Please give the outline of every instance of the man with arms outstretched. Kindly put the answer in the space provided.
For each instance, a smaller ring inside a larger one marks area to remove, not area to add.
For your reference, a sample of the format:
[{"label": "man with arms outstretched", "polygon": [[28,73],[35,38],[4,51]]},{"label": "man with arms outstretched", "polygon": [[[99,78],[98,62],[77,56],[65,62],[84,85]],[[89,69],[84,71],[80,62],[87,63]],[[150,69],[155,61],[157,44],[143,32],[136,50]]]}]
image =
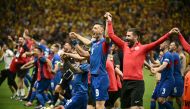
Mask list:
[{"label": "man with arms outstretched", "polygon": [[123,51],[123,83],[121,93],[121,108],[139,109],[143,108],[143,103],[144,87],[143,72],[142,74],[143,68],[143,66],[146,54],[160,44],[166,40],[172,32],[175,32],[173,28],[170,32],[169,32],[156,41],[149,44],[141,45],[141,44],[138,40],[141,35],[140,31],[139,30],[135,28],[131,28],[127,30],[126,38],[126,42],[122,40],[114,34],[113,28],[112,25],[112,17],[110,13],[108,11],[105,15],[106,19],[107,17],[108,31],[108,35],[115,44],[119,46]]}]

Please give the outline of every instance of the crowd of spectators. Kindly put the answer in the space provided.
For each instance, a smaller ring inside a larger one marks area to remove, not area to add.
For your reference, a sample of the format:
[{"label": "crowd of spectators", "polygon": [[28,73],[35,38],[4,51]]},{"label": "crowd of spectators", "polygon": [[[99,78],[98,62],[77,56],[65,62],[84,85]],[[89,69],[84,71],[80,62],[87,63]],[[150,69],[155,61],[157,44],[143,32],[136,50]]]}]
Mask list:
[{"label": "crowd of spectators", "polygon": [[124,35],[127,29],[127,28],[134,27],[140,28],[147,37],[142,39],[155,39],[168,31],[173,27],[178,27],[182,32],[187,39],[190,34],[189,30],[190,26],[189,15],[190,11],[189,2],[188,0],[14,0],[2,0],[0,4],[1,5],[0,12],[0,37],[7,37],[7,35],[19,35],[23,32],[24,28],[28,28],[32,36],[38,38],[44,38],[50,42],[53,41],[63,41],[67,36],[67,32],[74,31],[84,36],[90,36],[91,28],[94,23],[103,23],[104,19],[103,16],[106,11],[110,11],[114,18],[114,26],[116,33],[120,36]]}]

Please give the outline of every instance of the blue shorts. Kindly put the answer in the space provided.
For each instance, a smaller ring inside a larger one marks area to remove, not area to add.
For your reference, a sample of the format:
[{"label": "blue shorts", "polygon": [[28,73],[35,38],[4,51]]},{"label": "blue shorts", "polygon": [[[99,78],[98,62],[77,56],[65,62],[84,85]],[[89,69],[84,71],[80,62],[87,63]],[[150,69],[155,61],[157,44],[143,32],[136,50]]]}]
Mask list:
[{"label": "blue shorts", "polygon": [[156,85],[155,89],[154,90],[151,98],[155,100],[158,98],[158,94],[159,86],[159,81]]},{"label": "blue shorts", "polygon": [[173,89],[172,94],[171,96],[176,97],[181,97],[183,93],[184,85],[183,79],[181,78],[175,78],[175,84]]},{"label": "blue shorts", "polygon": [[92,95],[94,101],[105,101],[109,99],[108,91],[109,85],[109,80],[108,75],[100,75],[96,76],[92,75],[91,77],[91,81]]},{"label": "blue shorts", "polygon": [[36,81],[34,85],[34,87],[36,90],[37,91],[40,93],[41,93],[49,88],[50,84],[50,81],[52,80],[44,79],[39,80],[41,81]]},{"label": "blue shorts", "polygon": [[53,79],[51,81],[51,86],[50,90],[55,90],[56,84],[57,86],[60,82],[62,75],[61,71],[58,71],[55,75]]},{"label": "blue shorts", "polygon": [[67,100],[67,102],[64,106],[65,109],[87,109],[88,98],[88,94],[79,94],[81,95],[77,95],[73,96],[70,100]]},{"label": "blue shorts", "polygon": [[171,95],[172,91],[174,87],[174,81],[170,80],[166,80],[164,81],[159,83],[157,95],[159,96],[157,97],[161,97],[166,98]]}]

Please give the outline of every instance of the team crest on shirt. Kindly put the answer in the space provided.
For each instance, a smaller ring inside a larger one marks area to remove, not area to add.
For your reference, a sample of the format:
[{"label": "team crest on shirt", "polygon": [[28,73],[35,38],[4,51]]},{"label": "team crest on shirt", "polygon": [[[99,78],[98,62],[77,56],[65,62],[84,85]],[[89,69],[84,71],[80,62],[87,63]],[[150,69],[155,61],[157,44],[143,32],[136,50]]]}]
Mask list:
[{"label": "team crest on shirt", "polygon": [[136,51],[140,49],[141,48],[138,46],[133,49]]}]

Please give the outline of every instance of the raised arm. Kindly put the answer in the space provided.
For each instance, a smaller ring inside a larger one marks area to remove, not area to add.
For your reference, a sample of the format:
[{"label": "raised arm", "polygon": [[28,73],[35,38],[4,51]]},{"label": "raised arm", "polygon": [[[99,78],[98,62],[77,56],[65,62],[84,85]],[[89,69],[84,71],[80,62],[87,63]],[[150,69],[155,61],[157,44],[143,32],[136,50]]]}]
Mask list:
[{"label": "raised arm", "polygon": [[80,35],[74,32],[70,32],[69,35],[71,38],[74,38],[79,40],[85,44],[86,45],[90,45],[91,43],[92,42],[88,39],[84,37],[83,37]]},{"label": "raised arm", "polygon": [[62,53],[66,55],[67,55],[67,56],[78,60],[82,60],[87,59],[85,57],[81,57],[79,54],[69,53]]},{"label": "raised arm", "polygon": [[190,53],[190,46],[184,38],[180,32],[178,36],[178,37],[185,51],[188,51],[186,52]]},{"label": "raised arm", "polygon": [[81,47],[77,44],[75,47],[75,49],[76,49],[78,54],[83,57],[90,57],[90,53],[87,51],[86,51]]},{"label": "raised arm", "polygon": [[29,30],[27,29],[25,29],[23,35],[23,36],[26,40],[30,40],[31,39],[29,35]]},{"label": "raised arm", "polygon": [[83,57],[90,57],[90,56],[89,52],[84,50],[78,43],[77,40],[73,39],[75,40],[72,40],[72,44],[75,48],[78,54]]},{"label": "raised arm", "polygon": [[182,76],[184,76],[186,67],[186,57],[183,53],[181,56],[180,54],[180,59],[182,63],[181,64],[181,72]]},{"label": "raised arm", "polygon": [[109,44],[111,41],[108,35],[108,22],[106,20],[105,33],[104,31],[105,35],[105,39],[107,44]]},{"label": "raised arm", "polygon": [[153,49],[157,46],[164,42],[170,35],[170,34],[179,32],[177,30],[177,28],[172,28],[169,32],[164,35],[156,41],[149,44],[144,45],[145,47],[145,52],[148,52]]},{"label": "raised arm", "polygon": [[145,52],[148,52],[153,49],[157,46],[164,42],[169,36],[171,33],[169,32],[167,33],[157,40],[151,43],[144,45],[145,47]]},{"label": "raised arm", "polygon": [[79,67],[72,64],[71,63],[68,58],[68,55],[64,54],[63,53],[62,58],[65,62],[64,64],[66,64],[63,66],[66,66],[70,69],[75,72],[80,73],[82,72],[80,68]]},{"label": "raised arm", "polygon": [[12,46],[11,47],[13,50],[15,48],[17,44],[10,35],[9,37],[8,35],[8,40],[10,41]]},{"label": "raised arm", "polygon": [[[70,35],[69,36],[72,41],[71,44],[72,42],[72,44],[75,48],[78,54],[83,57],[90,57],[90,55],[88,51],[86,51],[81,47],[80,46],[78,43],[78,41],[76,39],[77,36],[76,33],[72,32],[68,34]],[[91,43],[90,41],[89,45]]]},{"label": "raised arm", "polygon": [[106,24],[107,22],[108,24],[107,23],[108,28],[107,26],[108,30],[108,35],[115,44],[116,42],[116,46],[117,45],[121,48],[123,49],[125,42],[115,35],[113,29],[112,23],[112,19],[111,14],[107,12],[107,13],[103,16],[107,18]]}]

